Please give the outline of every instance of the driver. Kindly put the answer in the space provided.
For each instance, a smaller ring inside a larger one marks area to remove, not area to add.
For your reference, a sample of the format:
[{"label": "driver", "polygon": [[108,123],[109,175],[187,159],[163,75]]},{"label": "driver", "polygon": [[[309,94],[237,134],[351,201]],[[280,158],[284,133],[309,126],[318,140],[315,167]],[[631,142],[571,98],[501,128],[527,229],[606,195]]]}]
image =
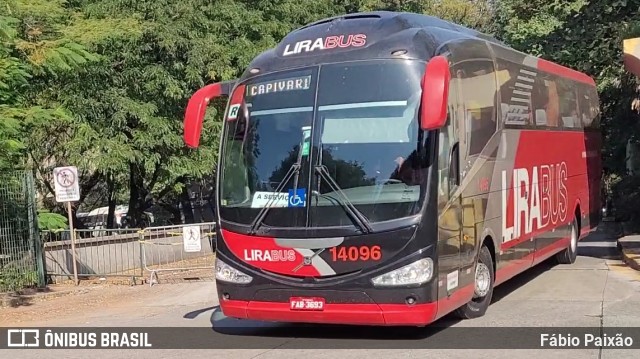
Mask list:
[{"label": "driver", "polygon": [[420,167],[418,163],[418,154],[415,148],[416,142],[420,141],[418,125],[417,121],[419,108],[419,102],[420,98],[419,94],[414,94],[408,101],[409,105],[405,111],[404,116],[413,116],[413,121],[410,122],[407,127],[407,137],[408,141],[403,145],[404,149],[401,151],[411,151],[408,157],[399,156],[394,159],[395,168],[389,179],[401,181],[407,185],[415,185],[420,183]]}]

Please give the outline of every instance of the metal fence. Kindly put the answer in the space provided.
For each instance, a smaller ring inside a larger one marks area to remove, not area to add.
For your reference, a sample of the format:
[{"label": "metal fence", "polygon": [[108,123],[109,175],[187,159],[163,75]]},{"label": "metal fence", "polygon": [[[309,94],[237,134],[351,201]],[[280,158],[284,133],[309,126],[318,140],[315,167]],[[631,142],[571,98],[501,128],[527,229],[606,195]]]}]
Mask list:
[{"label": "metal fence", "polygon": [[[135,282],[137,278],[143,276],[140,258],[141,258],[139,241],[141,237],[139,229],[122,229],[110,230],[102,229],[97,231],[90,229],[86,230],[75,230],[76,265],[79,278],[102,277],[112,277],[117,276],[130,278]],[[50,232],[46,231],[41,233],[45,258],[47,275],[52,277],[52,281],[59,279],[73,279],[73,257],[70,230]]]},{"label": "metal fence", "polygon": [[41,247],[38,234],[37,215],[35,200],[35,191],[33,173],[26,171],[0,172],[0,292],[21,290],[26,287],[44,286],[45,282]]},{"label": "metal fence", "polygon": [[163,272],[182,273],[182,277],[189,271],[192,278],[208,277],[213,275],[214,259],[213,261],[214,249],[215,223],[204,223],[192,225],[155,227],[142,230],[143,238],[140,242],[142,246],[142,260],[144,268],[149,274],[149,285],[158,284],[158,273]]},{"label": "metal fence", "polygon": [[[129,278],[135,285],[141,278],[148,278],[150,285],[159,283],[158,273],[165,272],[172,279],[188,279],[192,277],[208,277],[213,275],[214,232],[216,223],[195,224],[144,228],[145,229],[76,230],[76,265],[79,278],[95,278],[122,277]],[[73,280],[73,258],[70,232],[68,231],[42,232],[42,238],[47,275],[54,279]]]}]

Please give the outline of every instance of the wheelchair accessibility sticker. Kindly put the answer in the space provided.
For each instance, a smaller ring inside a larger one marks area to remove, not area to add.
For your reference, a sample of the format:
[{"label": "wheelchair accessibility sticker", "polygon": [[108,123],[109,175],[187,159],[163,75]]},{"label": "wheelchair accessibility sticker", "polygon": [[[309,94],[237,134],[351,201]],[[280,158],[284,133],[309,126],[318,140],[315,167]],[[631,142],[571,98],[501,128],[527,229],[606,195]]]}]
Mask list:
[{"label": "wheelchair accessibility sticker", "polygon": [[288,195],[288,206],[291,207],[304,207],[306,204],[306,189],[302,188],[299,188],[295,190],[295,194],[293,189],[290,189]]}]

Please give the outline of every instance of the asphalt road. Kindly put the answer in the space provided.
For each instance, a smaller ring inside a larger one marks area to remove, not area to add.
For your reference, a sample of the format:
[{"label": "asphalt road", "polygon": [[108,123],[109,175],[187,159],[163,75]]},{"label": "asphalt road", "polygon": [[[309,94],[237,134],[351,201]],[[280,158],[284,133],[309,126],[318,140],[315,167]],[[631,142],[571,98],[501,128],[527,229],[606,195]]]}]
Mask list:
[{"label": "asphalt road", "polygon": [[[605,232],[596,232],[580,243],[578,261],[570,266],[543,264],[515,278],[496,289],[494,302],[484,317],[475,320],[459,321],[446,318],[428,328],[383,328],[312,326],[280,326],[269,323],[239,321],[223,318],[216,308],[214,284],[209,282],[159,285],[157,295],[135,299],[128,305],[106,309],[100,308],[41,323],[49,326],[156,327],[203,327],[202,333],[211,338],[210,345],[220,349],[210,350],[66,350],[44,351],[38,350],[0,351],[0,358],[41,358],[45,357],[78,358],[187,358],[191,359],[216,357],[233,358],[369,358],[373,357],[416,358],[616,358],[640,358],[640,350],[599,348],[575,350],[559,349],[516,350],[494,349],[471,349],[463,350],[423,349],[454,337],[462,344],[474,339],[474,333],[502,336],[513,345],[513,338],[496,328],[507,327],[578,327],[640,327],[640,273],[627,268],[619,260],[614,236]],[[181,331],[174,329],[174,340],[181,337]],[[258,340],[261,346],[254,349],[240,349],[255,345]],[[636,335],[633,342],[640,345],[640,335]],[[398,338],[407,338],[402,346],[398,344]],[[395,350],[383,349],[394,346]]]}]

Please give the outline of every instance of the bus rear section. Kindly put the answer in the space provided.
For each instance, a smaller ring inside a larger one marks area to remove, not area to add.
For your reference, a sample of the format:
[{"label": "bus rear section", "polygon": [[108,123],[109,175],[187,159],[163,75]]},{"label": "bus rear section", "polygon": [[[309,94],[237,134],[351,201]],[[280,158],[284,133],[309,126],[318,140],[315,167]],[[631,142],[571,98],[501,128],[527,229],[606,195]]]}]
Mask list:
[{"label": "bus rear section", "polygon": [[[189,147],[197,148],[206,106],[212,98],[228,95],[220,147],[217,182],[218,218],[216,252],[216,284],[221,309],[228,317],[269,321],[377,325],[426,325],[454,311],[464,319],[483,316],[491,301],[494,286],[532,266],[538,260],[555,254],[571,262],[576,258],[570,239],[576,203],[579,207],[578,236],[594,226],[590,213],[596,172],[587,160],[599,141],[586,135],[585,125],[572,130],[541,126],[542,118],[566,120],[567,101],[548,80],[522,81],[523,74],[537,73],[580,80],[593,100],[590,84],[583,76],[539,66],[542,62],[508,48],[482,34],[428,16],[376,12],[317,22],[287,35],[277,47],[257,56],[240,78],[230,83],[208,85],[193,95],[185,117],[185,140]],[[544,141],[546,147],[552,135],[555,142],[571,139],[580,145],[564,145],[564,153],[533,149]],[[579,101],[574,104],[579,117],[598,100]],[[562,193],[556,183],[572,187]],[[519,101],[513,98],[528,92],[529,96]],[[572,164],[563,171],[562,161]],[[539,107],[536,98],[545,100]]]}]

